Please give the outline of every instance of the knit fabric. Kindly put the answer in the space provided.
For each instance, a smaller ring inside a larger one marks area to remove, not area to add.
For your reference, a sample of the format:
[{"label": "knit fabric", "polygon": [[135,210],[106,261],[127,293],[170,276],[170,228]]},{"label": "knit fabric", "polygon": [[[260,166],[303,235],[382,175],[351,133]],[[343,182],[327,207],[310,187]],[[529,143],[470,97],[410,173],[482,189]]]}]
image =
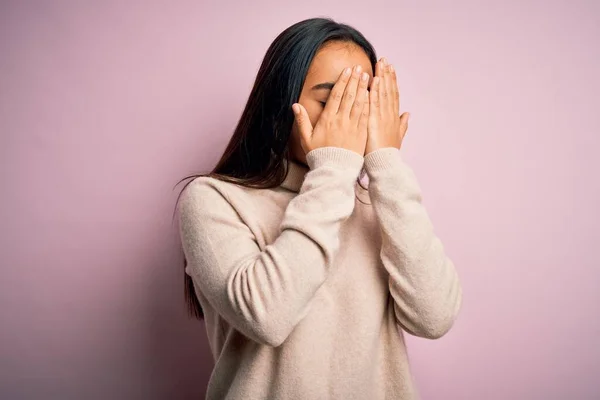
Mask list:
[{"label": "knit fabric", "polygon": [[[205,313],[205,325],[215,365],[207,388],[207,399],[340,400],[419,399],[410,370],[403,332],[426,338],[439,338],[451,328],[461,307],[462,291],[453,262],[448,258],[422,203],[421,191],[411,168],[403,161],[397,148],[381,148],[365,156],[340,147],[322,147],[310,151],[306,156],[308,166],[289,160],[285,164],[288,173],[282,185],[272,189],[252,189],[206,177],[197,178],[185,189],[179,205],[180,231],[184,253],[189,263],[185,272],[193,278],[196,293]],[[369,191],[360,187],[356,180],[363,166],[369,178]]]}]

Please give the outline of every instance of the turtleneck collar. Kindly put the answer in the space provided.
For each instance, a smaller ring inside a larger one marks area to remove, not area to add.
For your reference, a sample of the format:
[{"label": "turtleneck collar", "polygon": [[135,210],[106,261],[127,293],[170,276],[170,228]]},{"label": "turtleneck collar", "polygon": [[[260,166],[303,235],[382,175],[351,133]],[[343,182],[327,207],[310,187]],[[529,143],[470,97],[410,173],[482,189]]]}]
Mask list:
[{"label": "turtleneck collar", "polygon": [[284,165],[286,165],[287,171],[287,175],[284,181],[280,186],[284,188],[292,191],[298,193],[301,187],[304,180],[305,176],[309,171],[309,167],[294,160],[288,159],[284,159]]}]

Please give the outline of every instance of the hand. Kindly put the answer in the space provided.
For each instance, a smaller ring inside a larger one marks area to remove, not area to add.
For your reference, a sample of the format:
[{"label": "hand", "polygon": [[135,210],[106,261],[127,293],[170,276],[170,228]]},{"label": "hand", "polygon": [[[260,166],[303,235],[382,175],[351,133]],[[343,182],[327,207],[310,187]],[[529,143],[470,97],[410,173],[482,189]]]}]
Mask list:
[{"label": "hand", "polygon": [[363,156],[365,151],[367,138],[367,125],[369,117],[368,84],[368,73],[361,73],[361,67],[356,65],[353,70],[348,67],[342,72],[331,91],[326,104],[313,130],[307,111],[299,102],[292,105],[301,138],[301,145],[306,154],[315,148],[330,146],[339,147],[351,150]]},{"label": "hand", "polygon": [[407,111],[399,116],[399,93],[395,71],[391,65],[387,63],[386,59],[382,58],[377,62],[369,96],[370,108],[370,112],[368,124],[368,135],[365,156],[370,153],[380,148],[389,147],[394,147],[400,149],[407,130],[407,126],[410,115]]}]

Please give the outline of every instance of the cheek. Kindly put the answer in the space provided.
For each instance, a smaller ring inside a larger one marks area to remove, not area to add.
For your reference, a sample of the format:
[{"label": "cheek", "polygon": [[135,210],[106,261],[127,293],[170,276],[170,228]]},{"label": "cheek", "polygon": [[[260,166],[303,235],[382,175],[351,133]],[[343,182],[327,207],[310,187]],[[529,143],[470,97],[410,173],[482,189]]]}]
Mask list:
[{"label": "cheek", "polygon": [[317,121],[323,110],[323,106],[318,102],[314,100],[311,96],[302,93],[298,101],[306,110],[310,121],[313,127],[314,127]]},{"label": "cheek", "polygon": [[317,102],[311,102],[311,105],[305,107],[309,116],[309,118],[313,127],[314,127],[320,116],[323,110],[322,106]]}]

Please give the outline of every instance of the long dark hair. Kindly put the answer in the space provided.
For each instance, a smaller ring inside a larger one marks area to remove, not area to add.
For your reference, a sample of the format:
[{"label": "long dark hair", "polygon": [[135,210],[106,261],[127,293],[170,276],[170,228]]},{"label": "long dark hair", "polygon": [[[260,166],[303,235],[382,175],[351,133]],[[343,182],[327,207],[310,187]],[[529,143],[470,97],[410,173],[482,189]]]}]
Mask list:
[{"label": "long dark hair", "polygon": [[[291,106],[299,99],[309,67],[317,51],[327,42],[336,41],[353,43],[362,48],[370,60],[374,71],[377,60],[374,48],[361,33],[349,25],[338,23],[328,18],[311,18],[299,22],[289,27],[277,36],[266,52],[244,110],[224,153],[212,171],[208,173],[187,176],[177,183],[176,186],[187,179],[191,179],[182,189],[177,199],[177,204],[185,188],[197,177],[206,176],[252,188],[264,189],[278,187],[285,179],[285,167],[284,162],[290,155],[288,144],[292,129],[294,118]],[[185,296],[190,316],[203,320],[204,314],[195,292],[193,281],[185,272]],[[358,179],[359,185],[364,174],[364,169]],[[184,267],[188,264],[184,256]]]}]

